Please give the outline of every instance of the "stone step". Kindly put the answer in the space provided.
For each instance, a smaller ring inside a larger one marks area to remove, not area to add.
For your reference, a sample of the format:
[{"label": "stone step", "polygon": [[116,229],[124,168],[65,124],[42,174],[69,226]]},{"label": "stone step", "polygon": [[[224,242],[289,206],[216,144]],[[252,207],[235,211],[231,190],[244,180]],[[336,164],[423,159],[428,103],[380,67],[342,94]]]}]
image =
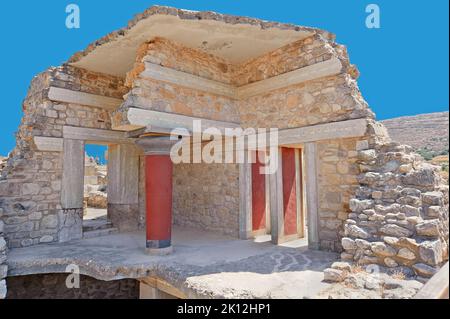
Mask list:
[{"label": "stone step", "polygon": [[84,231],[83,234],[83,238],[86,239],[100,237],[115,234],[119,233],[117,228],[108,228],[106,229],[101,229],[88,231]]},{"label": "stone step", "polygon": [[83,223],[83,230],[86,231],[90,231],[106,229],[113,228],[113,226],[111,222],[106,220],[107,219],[96,219],[92,220],[84,220]]}]

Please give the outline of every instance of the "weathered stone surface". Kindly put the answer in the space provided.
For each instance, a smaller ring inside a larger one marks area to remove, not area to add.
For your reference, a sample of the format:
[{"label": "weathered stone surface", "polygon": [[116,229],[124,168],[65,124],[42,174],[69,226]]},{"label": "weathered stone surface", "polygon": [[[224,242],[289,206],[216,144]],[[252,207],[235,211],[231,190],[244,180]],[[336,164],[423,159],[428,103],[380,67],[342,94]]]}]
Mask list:
[{"label": "weathered stone surface", "polygon": [[0,280],[4,279],[5,277],[6,279],[8,267],[6,266],[8,265],[0,265]]},{"label": "weathered stone surface", "polygon": [[374,201],[370,200],[363,200],[353,199],[351,200],[350,201],[350,209],[354,212],[362,212],[365,210],[370,209],[374,207]]},{"label": "weathered stone surface", "polygon": [[324,270],[324,281],[331,282],[341,282],[345,280],[346,276],[346,272],[342,270],[330,268],[328,268]]},{"label": "weathered stone surface", "polygon": [[383,243],[379,242],[376,242],[371,244],[371,248],[374,253],[381,256],[388,257],[395,256],[396,254],[396,250],[393,248]]},{"label": "weathered stone surface", "polygon": [[385,234],[389,236],[402,237],[408,237],[412,235],[412,231],[394,224],[389,224],[380,228],[380,231]]},{"label": "weathered stone surface", "polygon": [[432,266],[436,266],[440,264],[443,260],[443,249],[442,244],[440,240],[437,240],[433,241],[428,241],[422,242],[419,246],[419,252],[421,260],[427,264]]},{"label": "weathered stone surface", "polygon": [[386,236],[384,237],[383,238],[384,242],[388,244],[389,245],[393,246],[398,245],[399,241],[399,239],[395,237],[392,237]]},{"label": "weathered stone surface", "polygon": [[421,276],[429,278],[430,277],[437,273],[438,269],[422,263],[418,263],[418,264],[413,265],[413,268],[416,273]]},{"label": "weathered stone surface", "polygon": [[441,192],[433,191],[435,192],[431,192],[423,193],[422,196],[422,201],[423,203],[431,206],[436,205],[442,205],[443,195]]},{"label": "weathered stone surface", "polygon": [[7,246],[6,247],[6,242],[3,237],[0,237],[0,252],[2,252],[6,250]]},{"label": "weathered stone surface", "polygon": [[416,255],[410,250],[406,248],[401,248],[398,253],[397,256],[404,259],[409,260],[414,260],[416,259]]},{"label": "weathered stone surface", "polygon": [[416,225],[416,230],[418,234],[418,235],[422,236],[433,237],[438,237],[439,235],[439,224],[440,224],[439,220],[428,220]]},{"label": "weathered stone surface", "polygon": [[6,284],[6,280],[0,280],[0,299],[5,299],[6,297],[7,289]]},{"label": "weathered stone surface", "polygon": [[361,238],[366,239],[370,237],[370,235],[368,232],[361,228],[355,225],[346,225],[345,230],[346,235],[358,238]]},{"label": "weathered stone surface", "polygon": [[388,257],[384,259],[384,262],[387,267],[394,268],[398,266],[398,263],[393,259]]},{"label": "weathered stone surface", "polygon": [[433,186],[437,183],[437,178],[432,168],[427,166],[425,166],[402,177],[402,181],[407,185],[420,186]]},{"label": "weathered stone surface", "polygon": [[42,220],[41,224],[42,228],[46,229],[47,228],[56,228],[58,225],[58,220],[57,216],[53,215],[48,215],[50,216],[45,216]]},{"label": "weathered stone surface", "polygon": [[341,270],[350,272],[351,270],[351,265],[347,262],[334,262],[331,266],[331,268]]},{"label": "weathered stone surface", "polygon": [[357,246],[354,240],[350,238],[346,237],[344,237],[341,242],[342,246],[345,250],[353,250],[357,248]]}]

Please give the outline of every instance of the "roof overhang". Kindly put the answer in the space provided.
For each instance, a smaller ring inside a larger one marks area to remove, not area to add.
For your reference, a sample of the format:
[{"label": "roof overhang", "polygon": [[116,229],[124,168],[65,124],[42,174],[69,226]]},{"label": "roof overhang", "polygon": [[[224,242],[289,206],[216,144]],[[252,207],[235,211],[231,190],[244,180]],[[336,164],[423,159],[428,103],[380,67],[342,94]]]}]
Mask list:
[{"label": "roof overhang", "polygon": [[241,63],[269,52],[288,44],[311,36],[318,32],[329,35],[325,32],[317,29],[264,21],[255,19],[225,15],[209,12],[199,12],[182,10],[165,7],[152,7],[129,23],[128,27],[112,33],[90,45],[87,49],[74,55],[69,61],[71,65],[92,71],[119,76],[124,76],[133,67],[138,47],[143,43],[157,37],[163,37],[191,48],[199,49],[224,59],[233,64]]}]

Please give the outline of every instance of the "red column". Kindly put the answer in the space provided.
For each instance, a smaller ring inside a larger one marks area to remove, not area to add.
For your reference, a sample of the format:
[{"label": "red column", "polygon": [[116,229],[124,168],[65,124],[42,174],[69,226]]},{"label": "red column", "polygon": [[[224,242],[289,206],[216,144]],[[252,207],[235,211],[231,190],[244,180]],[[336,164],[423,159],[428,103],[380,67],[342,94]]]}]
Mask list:
[{"label": "red column", "polygon": [[264,153],[260,151],[256,151],[256,162],[252,164],[252,231],[264,230],[266,227],[266,198],[265,175],[261,174],[260,170],[263,166],[259,159],[259,155]]},{"label": "red column", "polygon": [[142,137],[137,140],[136,144],[143,148],[145,155],[145,178],[146,200],[146,247],[149,254],[165,255],[172,252],[172,241],[171,237],[172,219],[172,182],[173,164],[170,155],[171,148],[178,141],[169,139],[171,137]]},{"label": "red column", "polygon": [[145,162],[146,184],[146,247],[151,252],[156,252],[161,249],[169,250],[171,247],[172,209],[172,180],[173,164],[169,155],[145,155]]},{"label": "red column", "polygon": [[295,153],[295,149],[291,148],[282,148],[282,170],[283,192],[284,221],[284,235],[292,235],[297,234],[297,209],[296,170]]}]

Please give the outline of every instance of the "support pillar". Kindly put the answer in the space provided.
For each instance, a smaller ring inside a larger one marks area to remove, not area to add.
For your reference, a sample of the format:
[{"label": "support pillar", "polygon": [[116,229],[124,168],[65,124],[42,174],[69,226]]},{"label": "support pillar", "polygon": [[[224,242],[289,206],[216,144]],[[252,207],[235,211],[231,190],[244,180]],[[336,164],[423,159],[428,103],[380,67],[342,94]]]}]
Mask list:
[{"label": "support pillar", "polygon": [[169,154],[172,147],[177,141],[172,140],[168,137],[146,137],[138,140],[137,144],[144,149],[145,157],[145,175],[146,180],[145,184],[146,194],[146,248],[148,253],[160,255],[170,254],[173,250],[171,237],[172,231],[172,184],[173,164]]},{"label": "support pillar", "polygon": [[278,168],[276,172],[270,176],[270,199],[271,225],[272,243],[277,244],[303,237],[302,211],[302,200],[300,154],[298,149],[281,147],[281,148],[272,147],[270,152],[276,152],[278,157]]}]

